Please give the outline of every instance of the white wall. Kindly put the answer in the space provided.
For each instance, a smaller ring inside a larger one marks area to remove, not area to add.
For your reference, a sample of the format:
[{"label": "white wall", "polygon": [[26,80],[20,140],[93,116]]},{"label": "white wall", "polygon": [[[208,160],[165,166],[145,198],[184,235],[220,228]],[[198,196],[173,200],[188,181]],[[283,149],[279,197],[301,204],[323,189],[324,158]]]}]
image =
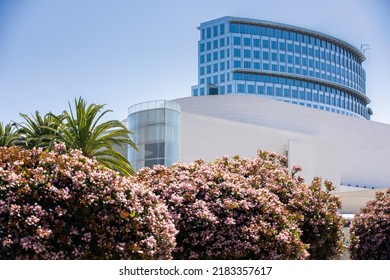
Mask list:
[{"label": "white wall", "polygon": [[335,184],[354,185],[383,188],[390,186],[390,125],[349,117],[265,98],[256,96],[234,95],[220,96],[191,97],[173,100],[181,105],[182,117],[181,159],[186,162],[201,158],[209,161],[220,155],[239,155],[245,157],[253,157],[258,149],[268,150],[283,154],[288,150],[290,163],[298,163],[304,167],[305,177],[308,181],[314,176],[320,176],[332,180]]},{"label": "white wall", "polygon": [[312,181],[314,177],[318,176],[324,179],[330,180],[337,188],[339,187],[341,182],[340,173],[339,149],[332,143],[321,140],[319,136],[314,139],[290,139],[288,142],[288,163],[290,167],[297,163],[303,167],[301,175],[308,182]]}]

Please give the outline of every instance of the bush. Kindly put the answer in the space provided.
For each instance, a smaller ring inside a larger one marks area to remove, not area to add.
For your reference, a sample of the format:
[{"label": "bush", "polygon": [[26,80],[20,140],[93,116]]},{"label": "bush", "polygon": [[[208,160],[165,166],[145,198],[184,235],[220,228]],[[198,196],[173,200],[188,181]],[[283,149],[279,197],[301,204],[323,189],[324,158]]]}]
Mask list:
[{"label": "bush", "polygon": [[301,215],[301,220],[298,225],[302,231],[301,239],[304,243],[309,244],[309,249],[310,259],[318,260],[325,259],[338,259],[341,255],[343,251],[343,243],[344,235],[342,231],[344,221],[339,211],[341,208],[341,201],[338,197],[334,196],[330,193],[334,188],[331,182],[327,181],[324,182],[325,190],[323,190],[321,178],[315,178],[307,188],[301,186],[293,191],[291,199],[288,204],[288,208]]},{"label": "bush", "polygon": [[[179,231],[177,238],[177,246],[173,253],[174,259],[302,259],[306,258],[323,259],[335,258],[341,253],[342,219],[337,210],[341,207],[339,199],[322,190],[320,180],[316,179],[309,188],[297,174],[300,168],[293,168],[292,172],[288,171],[286,158],[272,153],[261,152],[253,159],[228,158],[223,157],[210,164],[200,160],[190,164],[179,163],[167,168],[158,165],[151,169],[147,168],[142,170],[132,179],[138,182],[146,182],[157,195],[165,201]],[[331,184],[326,182],[327,187],[331,190]]]},{"label": "bush", "polygon": [[80,151],[72,150],[67,154],[63,152],[64,145],[56,145],[56,152],[44,152],[40,149],[26,150],[14,147],[8,148],[0,147],[0,259],[169,259],[174,248],[176,230],[167,209],[152,192],[103,167],[94,160],[84,157]]},{"label": "bush", "polygon": [[366,206],[362,208],[360,212],[356,213],[354,218],[351,223],[350,232],[350,247],[349,247],[351,259],[355,259],[390,260],[390,189],[385,192],[377,192],[374,200],[368,202]]}]

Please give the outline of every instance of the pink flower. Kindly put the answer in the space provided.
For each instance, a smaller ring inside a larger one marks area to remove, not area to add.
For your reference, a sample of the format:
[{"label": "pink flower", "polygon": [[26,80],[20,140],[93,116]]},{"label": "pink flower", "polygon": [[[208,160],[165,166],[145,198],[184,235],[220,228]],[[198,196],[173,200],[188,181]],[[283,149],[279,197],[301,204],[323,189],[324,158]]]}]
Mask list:
[{"label": "pink flower", "polygon": [[45,239],[51,236],[52,232],[50,229],[49,229],[38,227],[36,231],[38,236],[39,237],[43,239]]},{"label": "pink flower", "polygon": [[16,215],[20,213],[21,207],[19,205],[13,204],[10,207],[10,215]]},{"label": "pink flower", "polygon": [[[342,219],[338,212],[340,205],[340,201],[321,189],[321,179],[314,180],[311,186],[305,185],[302,179],[294,175],[301,170],[298,165],[289,173],[286,158],[272,153],[260,151],[257,157],[248,159],[222,157],[211,163],[200,160],[193,163],[178,163],[168,168],[160,166],[141,170],[132,180],[138,183],[144,183],[168,205],[172,217],[179,232],[174,258],[183,259],[237,259],[250,258],[283,259],[336,258],[341,251],[342,245],[340,239],[341,235]],[[313,236],[313,232],[319,232],[318,238]]]},{"label": "pink flower", "polygon": [[26,224],[30,225],[34,225],[38,223],[40,220],[40,219],[33,215],[32,215],[28,217],[27,216],[26,223]]},{"label": "pink flower", "polygon": [[60,153],[66,150],[66,147],[65,143],[61,142],[62,143],[56,143],[55,146],[55,152]]},{"label": "pink flower", "polygon": [[0,259],[171,259],[176,243],[177,230],[167,208],[150,189],[140,183],[135,183],[101,166],[96,160],[85,158],[79,150],[64,151],[64,145],[57,145],[56,151],[46,152],[41,149],[26,150],[19,147],[0,148]]}]

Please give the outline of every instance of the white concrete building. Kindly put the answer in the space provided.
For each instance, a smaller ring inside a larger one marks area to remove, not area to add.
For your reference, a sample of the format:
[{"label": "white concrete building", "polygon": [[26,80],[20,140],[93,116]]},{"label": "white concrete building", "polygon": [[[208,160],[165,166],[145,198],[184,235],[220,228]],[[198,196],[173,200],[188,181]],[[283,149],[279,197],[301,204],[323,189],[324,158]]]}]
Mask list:
[{"label": "white concrete building", "polygon": [[[133,158],[129,157],[135,167],[151,166],[156,163],[169,164],[178,161],[190,162],[200,158],[210,162],[221,155],[248,157],[254,157],[258,150],[268,150],[288,157],[289,167],[299,163],[303,168],[302,175],[308,183],[316,176],[331,180],[344,200],[344,213],[354,213],[369,200],[374,197],[374,190],[390,187],[390,125],[313,109],[271,99],[248,95],[220,95],[182,98],[171,101],[155,101],[132,106],[129,110],[129,123],[142,123],[143,128],[138,128],[136,138],[141,140],[138,157],[144,157],[144,161],[135,163]],[[157,109],[156,114],[151,112]]]},{"label": "white concrete building", "polygon": [[220,96],[190,97],[175,100],[181,107],[181,154],[180,159],[186,162],[201,158],[212,161],[216,156],[227,155],[238,155],[248,157],[253,157],[258,149],[273,151],[279,154],[288,155],[290,165],[299,164],[304,167],[303,175],[309,181],[315,176],[326,178],[338,185],[350,186],[362,188],[382,188],[390,186],[390,146],[388,141],[390,137],[390,125],[325,112],[257,96],[226,95]]},{"label": "white concrete building", "polygon": [[129,149],[129,160],[136,169],[157,164],[170,165],[177,161],[190,162],[200,158],[210,162],[221,155],[248,157],[256,156],[258,150],[266,150],[287,156],[290,167],[296,164],[303,166],[302,176],[309,182],[316,176],[331,180],[345,201],[343,213],[354,213],[368,200],[373,198],[375,190],[390,187],[390,125],[369,121],[372,114],[365,86],[364,54],[357,48],[342,40],[324,33],[296,26],[262,20],[233,17],[223,17],[202,23],[199,27],[200,37],[198,44],[198,84],[192,87],[192,96],[171,101],[163,100],[151,101],[131,106],[128,113],[128,128],[134,132],[134,140],[140,150],[136,153]]}]

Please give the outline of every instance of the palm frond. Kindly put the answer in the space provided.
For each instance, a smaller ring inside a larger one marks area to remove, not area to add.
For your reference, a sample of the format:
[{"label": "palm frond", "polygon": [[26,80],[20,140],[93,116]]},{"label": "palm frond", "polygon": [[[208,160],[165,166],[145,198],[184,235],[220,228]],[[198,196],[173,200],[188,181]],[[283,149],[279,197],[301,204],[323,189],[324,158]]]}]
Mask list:
[{"label": "palm frond", "polygon": [[5,125],[1,122],[0,123],[0,146],[3,146],[8,147],[13,145],[17,145],[20,135],[17,131],[17,127],[16,123],[12,122]]},{"label": "palm frond", "polygon": [[26,148],[41,147],[47,149],[52,149],[60,134],[59,127],[61,122],[62,116],[55,117],[51,112],[41,117],[40,112],[36,111],[35,114],[30,117],[25,114],[19,114],[24,118],[24,122],[18,124],[18,132],[21,136],[21,141]]},{"label": "palm frond", "polygon": [[101,122],[103,116],[112,111],[108,110],[102,111],[105,105],[88,104],[81,98],[74,100],[74,108],[69,104],[69,112],[63,112],[63,121],[61,125],[61,131],[60,140],[65,143],[68,148],[78,149],[82,150],[83,154],[88,157],[94,157],[100,162],[108,167],[117,171],[127,176],[134,174],[133,168],[125,157],[114,148],[115,145],[123,149],[127,149],[127,145],[135,149],[137,148],[130,136],[133,133],[127,129],[122,123],[116,120]]}]

